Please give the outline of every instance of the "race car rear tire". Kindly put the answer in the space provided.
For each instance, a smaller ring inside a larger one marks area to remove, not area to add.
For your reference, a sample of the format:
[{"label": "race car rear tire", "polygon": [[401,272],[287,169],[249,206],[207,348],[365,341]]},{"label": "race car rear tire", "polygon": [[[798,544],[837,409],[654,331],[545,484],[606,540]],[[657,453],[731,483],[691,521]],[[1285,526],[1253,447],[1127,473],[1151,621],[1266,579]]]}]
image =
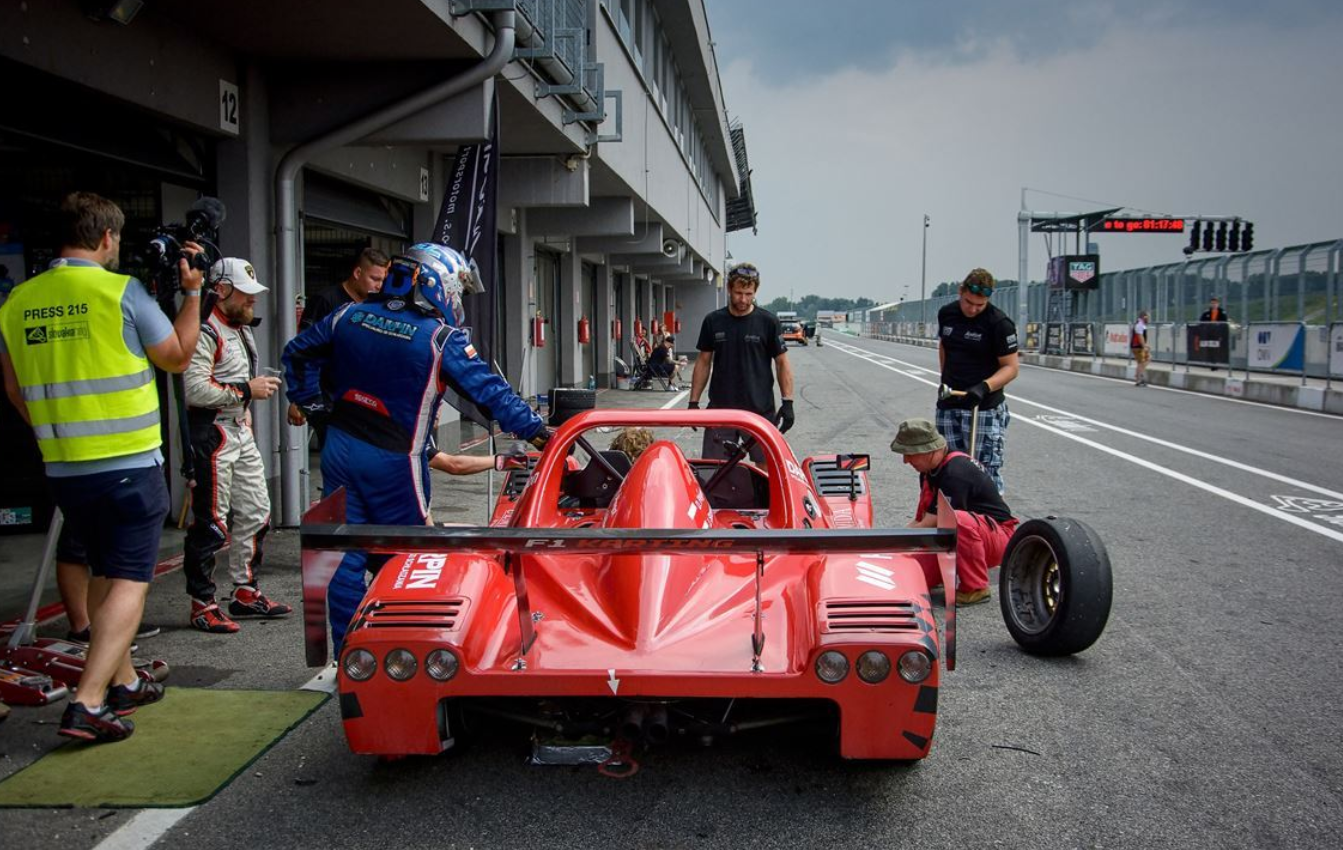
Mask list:
[{"label": "race car rear tire", "polygon": [[1009,633],[1026,652],[1047,657],[1075,654],[1091,646],[1105,629],[1112,603],[1112,575],[1107,551],[1097,534],[1087,524],[1068,518],[1031,519],[1019,526],[1005,549],[999,580],[999,602]]}]

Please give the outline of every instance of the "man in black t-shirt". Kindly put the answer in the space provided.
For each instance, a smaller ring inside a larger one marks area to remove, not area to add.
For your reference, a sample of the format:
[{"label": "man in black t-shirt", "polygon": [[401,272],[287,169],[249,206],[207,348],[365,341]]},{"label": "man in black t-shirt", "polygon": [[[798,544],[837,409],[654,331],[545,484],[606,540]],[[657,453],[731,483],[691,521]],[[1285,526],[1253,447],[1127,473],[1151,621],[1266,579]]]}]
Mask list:
[{"label": "man in black t-shirt", "polygon": [[[369,294],[380,292],[390,266],[390,258],[381,250],[367,246],[361,251],[348,278],[337,286],[322,290],[306,302],[299,324],[300,333],[346,304],[365,301]],[[291,425],[303,425],[306,419],[296,404],[290,403],[287,418]],[[319,438],[324,438],[325,427],[314,425],[319,434]],[[326,389],[329,385],[324,379],[323,385]]]},{"label": "man in black t-shirt", "polygon": [[[971,605],[989,601],[988,568],[1000,564],[1004,551],[1017,523],[989,475],[972,459],[963,453],[949,450],[947,442],[930,420],[917,418],[901,422],[890,449],[903,455],[904,462],[919,473],[920,494],[912,527],[935,528],[938,524],[938,494],[944,495],[955,514],[957,530],[956,558],[958,581],[955,596],[957,605]],[[930,588],[941,584],[940,570],[935,556],[918,556]]]},{"label": "man in black t-shirt", "polygon": [[[960,287],[958,300],[943,307],[938,313],[939,353],[942,384],[962,394],[938,401],[936,425],[953,450],[964,452],[976,458],[1001,492],[1005,489],[1000,470],[1004,461],[1004,441],[1010,415],[1003,390],[1019,373],[1017,332],[1015,325],[1005,313],[989,303],[996,281],[988,271],[978,268],[971,271]],[[970,446],[974,409],[978,408],[977,446]]]},{"label": "man in black t-shirt", "polygon": [[[731,269],[728,276],[729,305],[709,313],[704,319],[697,344],[699,353],[694,366],[689,402],[689,408],[698,409],[706,385],[709,392],[709,408],[749,410],[773,421],[782,433],[786,433],[794,423],[792,376],[779,320],[774,315],[754,305],[760,279],[758,269],[751,263],[740,263]],[[706,458],[722,458],[728,456],[722,442],[738,439],[736,428],[709,428],[705,433],[702,456]],[[782,398],[777,411],[774,402],[774,383],[776,373]],[[754,461],[763,462],[763,450],[757,446],[750,452]]]}]

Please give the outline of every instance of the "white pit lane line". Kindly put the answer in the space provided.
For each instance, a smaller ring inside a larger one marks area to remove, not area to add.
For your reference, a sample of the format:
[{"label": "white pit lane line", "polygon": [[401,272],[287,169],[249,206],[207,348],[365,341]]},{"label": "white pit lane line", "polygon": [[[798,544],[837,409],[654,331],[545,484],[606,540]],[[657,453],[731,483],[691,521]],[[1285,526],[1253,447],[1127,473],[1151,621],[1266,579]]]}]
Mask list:
[{"label": "white pit lane line", "polygon": [[[1037,420],[1022,416],[1021,421],[1182,482],[1282,521],[1295,525],[1342,543],[1343,533],[1290,514],[1159,465]],[[1192,455],[1204,461],[1218,463],[1300,488],[1342,499],[1343,494],[1259,468],[1211,455],[1183,446],[1009,394],[1008,398],[1014,403],[1025,404]],[[863,355],[871,353],[852,346],[836,344],[835,349],[934,387],[940,383],[876,361]],[[907,362],[909,367],[925,372],[931,371]]]}]

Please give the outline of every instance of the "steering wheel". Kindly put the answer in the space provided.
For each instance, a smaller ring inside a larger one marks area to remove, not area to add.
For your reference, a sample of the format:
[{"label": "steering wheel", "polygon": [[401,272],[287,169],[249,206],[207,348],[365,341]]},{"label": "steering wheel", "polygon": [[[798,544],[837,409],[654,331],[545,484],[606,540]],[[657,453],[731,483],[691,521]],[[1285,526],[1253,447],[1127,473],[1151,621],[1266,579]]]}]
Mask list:
[{"label": "steering wheel", "polygon": [[722,441],[724,448],[728,450],[729,456],[724,464],[717,469],[714,474],[702,487],[707,497],[714,489],[749,453],[756,446],[757,440],[753,434],[742,439]]}]

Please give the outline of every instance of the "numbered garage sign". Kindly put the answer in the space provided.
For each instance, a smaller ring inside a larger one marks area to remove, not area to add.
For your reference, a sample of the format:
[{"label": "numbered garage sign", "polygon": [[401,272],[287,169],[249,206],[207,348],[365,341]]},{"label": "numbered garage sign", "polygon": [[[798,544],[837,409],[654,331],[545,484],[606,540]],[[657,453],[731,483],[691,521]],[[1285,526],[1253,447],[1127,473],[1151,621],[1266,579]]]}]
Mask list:
[{"label": "numbered garage sign", "polygon": [[1248,353],[1249,367],[1253,369],[1300,372],[1304,370],[1305,352],[1305,329],[1301,323],[1252,323],[1249,328],[1249,344]]},{"label": "numbered garage sign", "polygon": [[240,109],[239,92],[236,84],[220,79],[219,84],[219,125],[221,130],[235,135],[239,134],[239,113]]},{"label": "numbered garage sign", "polygon": [[1343,322],[1331,325],[1329,341],[1329,374],[1334,377],[1343,377]]}]

